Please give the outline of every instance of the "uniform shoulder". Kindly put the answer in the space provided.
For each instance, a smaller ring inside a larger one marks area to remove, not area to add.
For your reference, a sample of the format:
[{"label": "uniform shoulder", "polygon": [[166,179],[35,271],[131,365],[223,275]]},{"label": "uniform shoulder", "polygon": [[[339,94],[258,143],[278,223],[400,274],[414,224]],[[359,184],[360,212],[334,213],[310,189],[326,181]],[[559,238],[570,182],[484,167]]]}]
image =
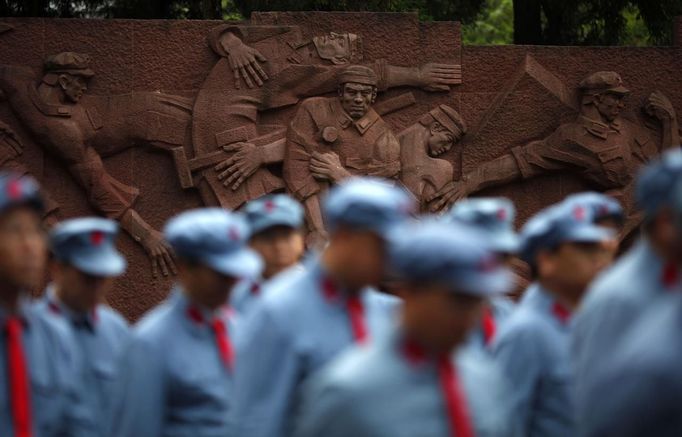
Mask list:
[{"label": "uniform shoulder", "polygon": [[301,108],[308,110],[313,109],[317,109],[323,106],[327,105],[331,102],[333,98],[325,97],[310,97],[306,99],[301,103]]},{"label": "uniform shoulder", "polygon": [[130,326],[127,320],[118,312],[112,308],[106,305],[100,305],[98,308],[98,317],[100,317],[103,322],[122,332],[127,332],[130,330]]},{"label": "uniform shoulder", "polygon": [[631,301],[638,301],[637,297],[640,291],[641,271],[638,267],[642,257],[641,248],[634,248],[609,268],[602,272],[593,282],[589,288],[583,303],[581,312],[589,311],[593,308],[605,305],[612,307],[622,303],[625,304]]},{"label": "uniform shoulder", "polygon": [[141,318],[136,324],[133,329],[133,338],[139,340],[148,340],[152,342],[160,340],[167,336],[172,335],[172,322],[171,318],[173,309],[170,301],[166,300]]}]

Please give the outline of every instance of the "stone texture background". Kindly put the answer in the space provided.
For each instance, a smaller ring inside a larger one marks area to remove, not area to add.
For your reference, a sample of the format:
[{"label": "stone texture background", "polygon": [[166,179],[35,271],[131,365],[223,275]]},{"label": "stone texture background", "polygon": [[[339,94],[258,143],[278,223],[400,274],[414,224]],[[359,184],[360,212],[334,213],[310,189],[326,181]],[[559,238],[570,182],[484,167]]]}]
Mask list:
[{"label": "stone texture background", "polygon": [[[461,46],[459,22],[420,23],[415,14],[300,13],[253,13],[252,24],[300,25],[305,37],[331,31],[348,31],[363,35],[365,62],[385,57],[393,65],[416,65],[428,62],[462,63],[463,83],[448,93],[428,93],[413,89],[417,104],[384,117],[396,131],[408,126],[437,104],[446,103],[459,110],[470,127],[470,134],[445,157],[454,164],[456,174],[472,169],[479,163],[498,157],[513,147],[548,135],[561,123],[575,115],[574,89],[586,74],[601,70],[614,70],[621,74],[625,83],[633,92],[627,103],[629,117],[641,117],[640,105],[651,91],[659,89],[669,97],[678,111],[682,110],[682,85],[679,79],[682,63],[682,49],[678,46],[649,48],[591,47]],[[207,47],[206,36],[211,28],[222,23],[217,21],[165,21],[36,19],[2,19],[0,21],[12,25],[15,29],[0,35],[0,64],[27,65],[40,72],[45,56],[63,51],[75,51],[91,54],[96,75],[90,83],[87,98],[93,99],[136,91],[159,91],[190,97],[194,96],[218,57]],[[160,229],[168,218],[182,210],[202,205],[197,192],[181,189],[171,156],[134,147],[129,150],[105,159],[105,164],[113,176],[141,190],[135,209],[152,225]],[[12,114],[6,103],[0,102],[0,118],[15,129],[25,145],[23,160],[60,203],[63,218],[91,214],[83,193],[60,163],[42,151]],[[172,279],[152,279],[149,262],[143,250],[126,235],[122,235],[119,244],[130,262],[129,271],[118,282],[110,301],[129,318],[135,319],[167,295]],[[516,201],[520,211],[519,224],[540,207],[586,186],[569,174],[557,174],[486,191],[482,194],[506,195]],[[262,123],[285,123],[293,114],[295,106],[263,114]],[[676,19],[676,42],[681,43],[682,21]],[[407,90],[391,90],[380,98],[396,95]]]}]

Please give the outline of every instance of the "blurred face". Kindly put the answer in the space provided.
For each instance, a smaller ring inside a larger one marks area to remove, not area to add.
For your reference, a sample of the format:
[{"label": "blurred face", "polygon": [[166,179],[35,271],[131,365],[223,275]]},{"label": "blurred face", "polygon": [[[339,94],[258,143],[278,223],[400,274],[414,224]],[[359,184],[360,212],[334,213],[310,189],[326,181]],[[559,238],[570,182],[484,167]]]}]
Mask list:
[{"label": "blurred face", "polygon": [[676,260],[678,264],[682,264],[682,231],[676,221],[675,215],[670,209],[666,208],[658,213],[651,224],[647,228],[648,237],[655,249],[667,260]]},{"label": "blurred face", "polygon": [[73,103],[77,103],[82,97],[87,90],[87,83],[84,77],[67,74],[63,74],[59,76],[59,84],[64,93],[65,99]]},{"label": "blurred face", "polygon": [[538,256],[538,275],[540,280],[550,287],[552,291],[574,301],[579,301],[587,287],[597,274],[611,263],[612,253],[607,243],[564,243],[553,251],[542,251]]},{"label": "blurred face", "polygon": [[450,291],[446,287],[439,285],[412,284],[408,286],[400,293],[404,300],[403,311],[403,321],[406,331],[429,350],[439,353],[447,353],[460,344],[464,342],[469,332],[479,323],[485,303],[484,299]]},{"label": "blurred face", "polygon": [[47,248],[46,235],[41,223],[41,219],[37,212],[27,207],[17,207],[0,215],[0,281],[13,289],[35,289],[40,285],[44,276],[47,257]]},{"label": "blurred face", "polygon": [[267,279],[292,266],[299,262],[304,252],[304,239],[301,231],[287,226],[277,226],[266,229],[251,238],[250,245],[262,258],[265,265],[263,277]]},{"label": "blurred face", "polygon": [[97,304],[103,301],[112,288],[114,283],[114,278],[95,276],[85,273],[70,265],[59,262],[54,262],[52,266],[52,274],[57,294],[61,301],[72,310],[84,313],[93,310]]},{"label": "blurred face", "polygon": [[598,96],[596,100],[596,105],[599,112],[605,120],[612,121],[618,116],[624,107],[624,95],[606,92]]},{"label": "blurred face", "polygon": [[359,119],[367,113],[376,96],[376,89],[374,86],[354,83],[347,83],[342,85],[340,92],[340,98],[343,109],[354,119]]},{"label": "blurred face", "polygon": [[385,245],[384,240],[374,232],[345,229],[341,228],[331,235],[327,251],[331,252],[336,260],[337,272],[344,284],[352,289],[358,290],[368,285],[377,286],[384,276],[386,262]]},{"label": "blurred face", "polygon": [[350,38],[349,33],[343,33],[341,34],[332,32],[322,36],[317,36],[313,37],[313,42],[317,50],[319,56],[323,59],[330,60],[337,64],[347,63],[351,57]]},{"label": "blurred face", "polygon": [[440,155],[450,150],[455,143],[460,140],[460,136],[456,136],[446,129],[438,122],[433,122],[430,128],[430,135],[428,141],[428,152],[430,156],[435,157]]},{"label": "blurred face", "polygon": [[224,275],[206,266],[199,264],[191,264],[183,261],[179,263],[178,278],[180,283],[191,300],[209,309],[216,309],[227,303],[231,291],[237,280],[236,278]]}]

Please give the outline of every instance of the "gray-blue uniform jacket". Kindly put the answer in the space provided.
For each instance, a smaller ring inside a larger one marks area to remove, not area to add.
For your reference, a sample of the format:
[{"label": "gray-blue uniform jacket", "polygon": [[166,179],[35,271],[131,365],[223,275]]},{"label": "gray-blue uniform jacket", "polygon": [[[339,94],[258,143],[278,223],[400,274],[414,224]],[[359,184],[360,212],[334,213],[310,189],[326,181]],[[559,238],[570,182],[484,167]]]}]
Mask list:
[{"label": "gray-blue uniform jacket", "polygon": [[529,287],[516,310],[508,319],[497,336],[493,346],[493,356],[508,379],[511,391],[512,413],[518,420],[519,428],[513,435],[528,437],[556,437],[560,436],[573,437],[573,411],[570,369],[569,344],[571,323],[566,312],[559,306],[551,295],[538,284],[534,283]]},{"label": "gray-blue uniform jacket", "polygon": [[52,287],[48,287],[44,298],[37,304],[42,310],[63,318],[70,327],[77,344],[81,363],[81,373],[78,377],[88,389],[85,393],[87,406],[92,412],[97,424],[100,435],[105,435],[110,425],[113,391],[118,375],[118,365],[120,361],[123,349],[129,340],[130,330],[127,322],[114,310],[104,305],[98,305],[92,314],[78,314],[71,310],[59,301]]},{"label": "gray-blue uniform jacket", "polygon": [[[488,304],[494,321],[495,332],[495,336],[498,335],[503,325],[513,312],[515,305],[512,300],[505,296],[498,296],[490,299]],[[490,353],[493,342],[486,342],[486,337],[483,325],[483,319],[474,329],[470,334],[465,347],[477,352]]]},{"label": "gray-blue uniform jacket", "polygon": [[603,356],[604,365],[599,367],[587,394],[596,400],[589,405],[593,410],[588,426],[579,426],[576,436],[585,437],[679,437],[682,433],[682,344],[679,337],[682,330],[682,294],[674,294],[661,297],[656,303],[649,306],[627,333],[613,353]]},{"label": "gray-blue uniform jacket", "polygon": [[213,313],[193,305],[181,290],[176,289],[166,301],[143,318],[134,329],[132,339],[124,353],[120,387],[115,400],[114,419],[111,435],[116,437],[197,436],[205,437],[229,435],[227,429],[227,417],[232,404],[232,374],[221,358],[212,324],[215,318],[221,319],[225,325],[228,337],[234,330],[233,316],[226,311],[219,310]]},{"label": "gray-blue uniform jacket", "polygon": [[[675,276],[666,279],[665,270],[662,259],[654,253],[649,243],[643,238],[623,257],[592,284],[575,318],[575,325],[571,340],[574,380],[576,416],[581,428],[590,429],[590,422],[602,420],[594,414],[597,410],[594,407],[601,399],[591,397],[595,376],[603,373],[598,369],[607,365],[604,359],[619,350],[621,341],[643,312],[668,291],[677,289],[680,285]],[[673,280],[667,285],[668,279]]]},{"label": "gray-blue uniform jacket", "polygon": [[[95,425],[91,410],[87,406],[84,399],[84,387],[78,377],[79,367],[77,348],[75,341],[67,325],[59,318],[44,312],[34,304],[21,301],[19,312],[23,325],[22,339],[24,356],[27,363],[30,382],[32,429],[33,437],[72,436],[95,436]],[[10,387],[8,379],[7,346],[5,335],[0,335],[0,435],[5,436],[14,436],[10,400]],[[0,308],[0,326],[5,327],[8,315]]]},{"label": "gray-blue uniform jacket", "polygon": [[[327,277],[317,259],[311,259],[306,267],[306,271],[291,271],[274,286],[267,291],[242,321],[237,338],[237,360],[235,372],[234,407],[231,411],[231,436],[275,437],[292,434],[292,420],[299,403],[299,386],[303,381],[347,347],[355,343],[347,310],[345,295],[341,292],[330,296],[325,290],[324,283]],[[367,327],[372,337],[386,325],[397,305],[397,299],[364,289],[361,293]]]},{"label": "gray-blue uniform jacket", "polygon": [[[417,356],[408,349],[400,331],[396,330],[366,347],[353,347],[311,378],[305,386],[303,408],[297,424],[296,437],[442,437],[452,435],[446,413],[447,409],[438,374],[436,360],[423,355]],[[465,349],[454,358],[474,433],[478,437],[507,436],[512,426],[505,380],[490,359]]]}]

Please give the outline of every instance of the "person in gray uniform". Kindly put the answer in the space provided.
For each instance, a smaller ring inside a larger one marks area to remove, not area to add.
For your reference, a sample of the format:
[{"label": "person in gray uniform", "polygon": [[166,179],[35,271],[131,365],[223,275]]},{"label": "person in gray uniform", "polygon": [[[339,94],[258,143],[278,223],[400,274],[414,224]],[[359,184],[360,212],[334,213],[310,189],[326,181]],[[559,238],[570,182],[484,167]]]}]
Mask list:
[{"label": "person in gray uniform", "polygon": [[470,226],[429,221],[424,223],[406,225],[395,232],[390,251],[393,269],[401,273],[403,305],[399,324],[369,346],[353,348],[323,369],[306,384],[303,409],[298,422],[296,437],[326,436],[385,437],[471,437],[504,436],[512,426],[503,378],[484,356],[461,354],[455,359],[456,349],[465,342],[471,330],[477,325],[487,297],[506,292],[512,285],[512,275],[490,248],[486,237]]}]

